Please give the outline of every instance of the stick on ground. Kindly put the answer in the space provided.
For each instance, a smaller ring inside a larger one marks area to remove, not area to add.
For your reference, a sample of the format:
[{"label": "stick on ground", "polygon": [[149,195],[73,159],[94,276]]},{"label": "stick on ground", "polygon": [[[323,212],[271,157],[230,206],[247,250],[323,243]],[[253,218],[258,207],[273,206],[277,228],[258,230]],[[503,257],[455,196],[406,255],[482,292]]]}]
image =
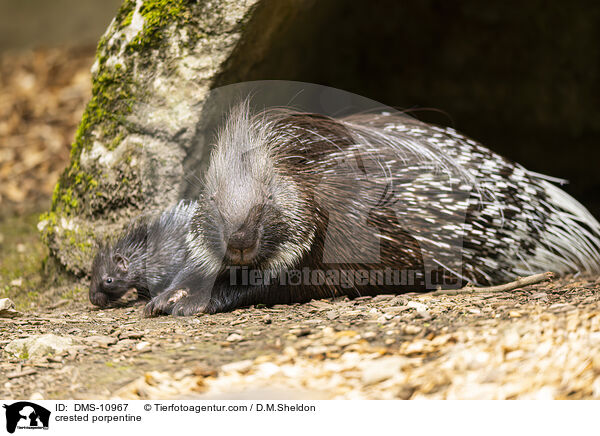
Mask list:
[{"label": "stick on ground", "polygon": [[504,284],[495,286],[483,287],[466,286],[460,289],[448,290],[438,290],[431,293],[428,295],[452,295],[476,293],[489,293],[510,291],[518,288],[552,280],[556,275],[552,272],[547,272],[519,278],[517,280]]}]

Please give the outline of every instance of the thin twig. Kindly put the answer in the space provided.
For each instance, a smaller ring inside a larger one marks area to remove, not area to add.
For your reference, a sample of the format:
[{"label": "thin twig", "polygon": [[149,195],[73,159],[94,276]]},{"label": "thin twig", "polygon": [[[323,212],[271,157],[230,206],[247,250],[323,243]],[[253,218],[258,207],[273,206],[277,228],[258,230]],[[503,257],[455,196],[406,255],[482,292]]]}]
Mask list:
[{"label": "thin twig", "polygon": [[26,376],[34,374],[38,373],[36,372],[38,371],[32,368],[27,368],[29,369],[24,369],[20,371],[14,371],[6,374],[6,375],[8,379],[12,379]]},{"label": "thin twig", "polygon": [[438,290],[431,293],[428,295],[452,295],[476,293],[490,293],[510,291],[518,288],[552,280],[556,275],[552,272],[547,272],[519,278],[517,280],[504,284],[495,286],[483,287],[466,286],[460,289],[448,290]]}]

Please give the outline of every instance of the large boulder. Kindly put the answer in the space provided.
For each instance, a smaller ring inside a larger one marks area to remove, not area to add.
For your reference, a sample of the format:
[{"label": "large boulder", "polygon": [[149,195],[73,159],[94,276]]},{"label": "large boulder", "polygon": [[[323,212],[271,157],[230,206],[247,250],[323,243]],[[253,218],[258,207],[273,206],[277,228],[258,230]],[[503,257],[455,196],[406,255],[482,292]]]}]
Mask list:
[{"label": "large boulder", "polygon": [[[193,167],[195,171],[201,171],[207,152],[201,119],[206,119],[206,101],[209,90],[230,79],[224,79],[230,70],[241,71],[259,59],[272,29],[276,29],[298,9],[307,7],[312,3],[285,0],[259,6],[258,0],[178,1],[150,0],[126,0],[99,43],[93,73],[93,95],[84,113],[72,147],[71,160],[54,191],[51,211],[43,215],[38,226],[54,257],[72,273],[81,274],[87,273],[98,241],[115,233],[134,215],[175,202],[194,180],[183,173],[185,168]],[[243,42],[252,39],[251,48],[247,48]]]}]

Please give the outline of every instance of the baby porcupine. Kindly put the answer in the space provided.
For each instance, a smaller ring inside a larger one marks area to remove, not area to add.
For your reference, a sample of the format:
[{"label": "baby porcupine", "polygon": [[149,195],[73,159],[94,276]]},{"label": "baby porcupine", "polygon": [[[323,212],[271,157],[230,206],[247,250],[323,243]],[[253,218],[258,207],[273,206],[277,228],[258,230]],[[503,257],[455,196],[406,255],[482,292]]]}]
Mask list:
[{"label": "baby porcupine", "polygon": [[[166,246],[173,256],[185,251],[185,267],[162,290],[157,287],[145,309],[145,315],[211,313],[259,303],[269,304],[298,302],[341,295],[355,296],[402,292],[464,283],[493,284],[539,272],[597,272],[600,268],[600,225],[583,206],[551,183],[551,178],[534,173],[498,155],[452,129],[428,125],[401,114],[359,114],[336,119],[320,115],[282,110],[268,110],[253,115],[245,102],[233,108],[216,141],[201,196],[194,208],[185,239]],[[170,229],[158,227],[169,235],[161,241],[170,240]]]},{"label": "baby porcupine", "polygon": [[150,298],[167,289],[176,276],[186,266],[186,238],[190,231],[190,224],[197,206],[195,201],[180,201],[178,204],[158,214],[152,215],[145,215],[134,220],[116,240],[101,245],[92,264],[89,298],[92,304],[102,307],[106,306],[122,297],[129,289],[136,288],[140,297]]}]

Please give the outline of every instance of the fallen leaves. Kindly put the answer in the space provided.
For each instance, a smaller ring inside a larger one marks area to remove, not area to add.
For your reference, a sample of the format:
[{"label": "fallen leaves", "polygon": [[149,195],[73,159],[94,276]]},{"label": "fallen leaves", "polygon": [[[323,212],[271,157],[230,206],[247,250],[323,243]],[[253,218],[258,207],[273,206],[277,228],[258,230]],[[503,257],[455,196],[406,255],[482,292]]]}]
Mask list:
[{"label": "fallen leaves", "polygon": [[21,53],[5,53],[0,58],[0,155],[0,208],[5,213],[10,210],[22,213],[48,202],[59,176],[69,159],[69,151],[84,108],[91,92],[90,68],[93,61],[93,47],[73,49],[47,49]]}]

